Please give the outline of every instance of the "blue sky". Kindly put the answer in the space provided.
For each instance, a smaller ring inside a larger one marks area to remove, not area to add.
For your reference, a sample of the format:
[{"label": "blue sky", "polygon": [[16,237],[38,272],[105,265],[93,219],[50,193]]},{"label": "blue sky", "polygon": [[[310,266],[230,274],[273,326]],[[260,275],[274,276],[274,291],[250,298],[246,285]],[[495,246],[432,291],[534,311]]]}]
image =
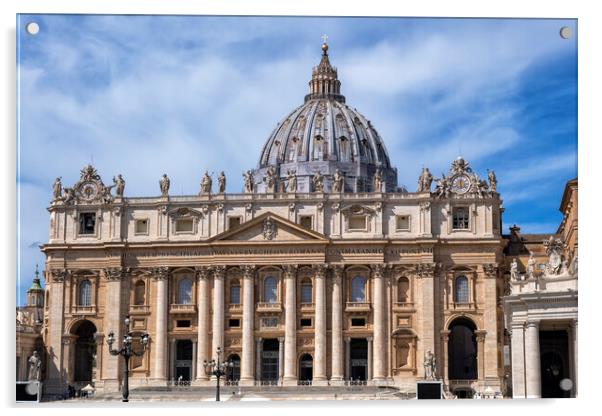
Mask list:
[{"label": "blue sky", "polygon": [[[242,171],[256,166],[263,143],[277,123],[303,101],[312,67],[319,62],[321,35],[327,32],[331,62],[337,67],[347,103],[369,118],[385,141],[393,165],[398,167],[399,182],[413,192],[422,164],[438,175],[448,170],[450,161],[461,153],[483,178],[488,167],[496,172],[504,205],[504,230],[516,222],[525,233],[554,233],[561,219],[558,209],[565,182],[577,175],[577,25],[575,20],[507,19],[342,18],[154,16],[19,15],[17,28],[18,44],[19,171],[17,175],[20,207],[17,304],[22,303],[36,263],[45,263],[37,246],[48,239],[48,207],[53,179],[62,175],[64,187],[76,183],[81,168],[92,160],[107,184],[115,174],[122,173],[126,181],[126,196],[158,195],[157,181],[163,172],[170,174],[172,194],[196,194],[203,171],[226,171],[229,193],[242,190]],[[27,35],[23,26],[32,20],[41,26],[36,36]],[[573,35],[568,41],[558,35],[561,26],[571,26]]]}]

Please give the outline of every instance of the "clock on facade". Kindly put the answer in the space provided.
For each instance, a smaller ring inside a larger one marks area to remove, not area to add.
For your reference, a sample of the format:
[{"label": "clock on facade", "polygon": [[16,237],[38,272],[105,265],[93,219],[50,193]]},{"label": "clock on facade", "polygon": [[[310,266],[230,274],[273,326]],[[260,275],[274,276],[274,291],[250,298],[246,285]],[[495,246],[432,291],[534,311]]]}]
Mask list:
[{"label": "clock on facade", "polygon": [[457,193],[460,194],[466,193],[470,188],[471,184],[469,177],[465,175],[459,175],[452,180],[452,190]]},{"label": "clock on facade", "polygon": [[95,198],[98,193],[98,185],[93,182],[85,182],[80,186],[79,191],[81,197],[87,200],[91,200]]}]

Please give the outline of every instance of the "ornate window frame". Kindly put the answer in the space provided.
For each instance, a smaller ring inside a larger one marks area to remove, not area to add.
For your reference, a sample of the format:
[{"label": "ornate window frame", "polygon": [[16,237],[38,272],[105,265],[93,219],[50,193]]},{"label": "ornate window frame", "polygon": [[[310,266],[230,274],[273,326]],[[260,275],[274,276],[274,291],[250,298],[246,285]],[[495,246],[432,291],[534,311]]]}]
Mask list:
[{"label": "ornate window frame", "polygon": [[[198,234],[199,222],[203,217],[203,213],[194,209],[189,208],[185,207],[181,207],[170,210],[168,213],[170,220],[171,235],[194,235]],[[192,231],[177,231],[177,222],[180,220],[192,220]]]},{"label": "ornate window frame", "polygon": [[[362,205],[357,204],[353,204],[342,208],[340,211],[343,216],[344,220],[344,228],[345,232],[351,233],[360,232],[366,233],[367,232],[371,232],[374,227],[374,222],[376,215],[376,211],[372,209]],[[352,217],[359,217],[361,216],[365,217],[365,228],[350,228],[351,226],[350,221]]]},{"label": "ornate window frame", "polygon": [[[150,218],[148,217],[135,217],[134,220],[134,235],[137,236],[148,236],[150,231]],[[138,223],[142,221],[146,221],[146,231],[142,232],[138,230]]]}]

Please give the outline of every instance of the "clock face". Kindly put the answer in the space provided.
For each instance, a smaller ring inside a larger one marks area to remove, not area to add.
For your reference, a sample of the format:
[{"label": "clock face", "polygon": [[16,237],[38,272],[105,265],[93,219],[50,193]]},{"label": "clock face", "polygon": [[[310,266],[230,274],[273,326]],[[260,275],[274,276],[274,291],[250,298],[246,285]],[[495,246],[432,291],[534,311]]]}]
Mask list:
[{"label": "clock face", "polygon": [[461,194],[465,193],[470,189],[471,183],[469,178],[465,175],[460,175],[456,177],[455,177],[452,182],[452,190],[457,193]]},{"label": "clock face", "polygon": [[84,199],[91,200],[95,198],[98,192],[98,188],[96,184],[92,182],[84,182],[80,187],[80,194]]}]

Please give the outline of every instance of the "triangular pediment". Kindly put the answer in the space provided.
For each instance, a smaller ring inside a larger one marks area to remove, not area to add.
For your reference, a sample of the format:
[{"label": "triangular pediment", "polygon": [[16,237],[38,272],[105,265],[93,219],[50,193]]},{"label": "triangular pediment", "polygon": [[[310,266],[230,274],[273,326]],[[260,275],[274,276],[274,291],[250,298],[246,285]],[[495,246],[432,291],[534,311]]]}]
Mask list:
[{"label": "triangular pediment", "polygon": [[232,242],[267,243],[276,242],[328,242],[328,238],[317,232],[305,229],[298,224],[292,222],[271,212],[267,212],[253,219],[234,228],[217,235],[211,239],[211,243]]}]

